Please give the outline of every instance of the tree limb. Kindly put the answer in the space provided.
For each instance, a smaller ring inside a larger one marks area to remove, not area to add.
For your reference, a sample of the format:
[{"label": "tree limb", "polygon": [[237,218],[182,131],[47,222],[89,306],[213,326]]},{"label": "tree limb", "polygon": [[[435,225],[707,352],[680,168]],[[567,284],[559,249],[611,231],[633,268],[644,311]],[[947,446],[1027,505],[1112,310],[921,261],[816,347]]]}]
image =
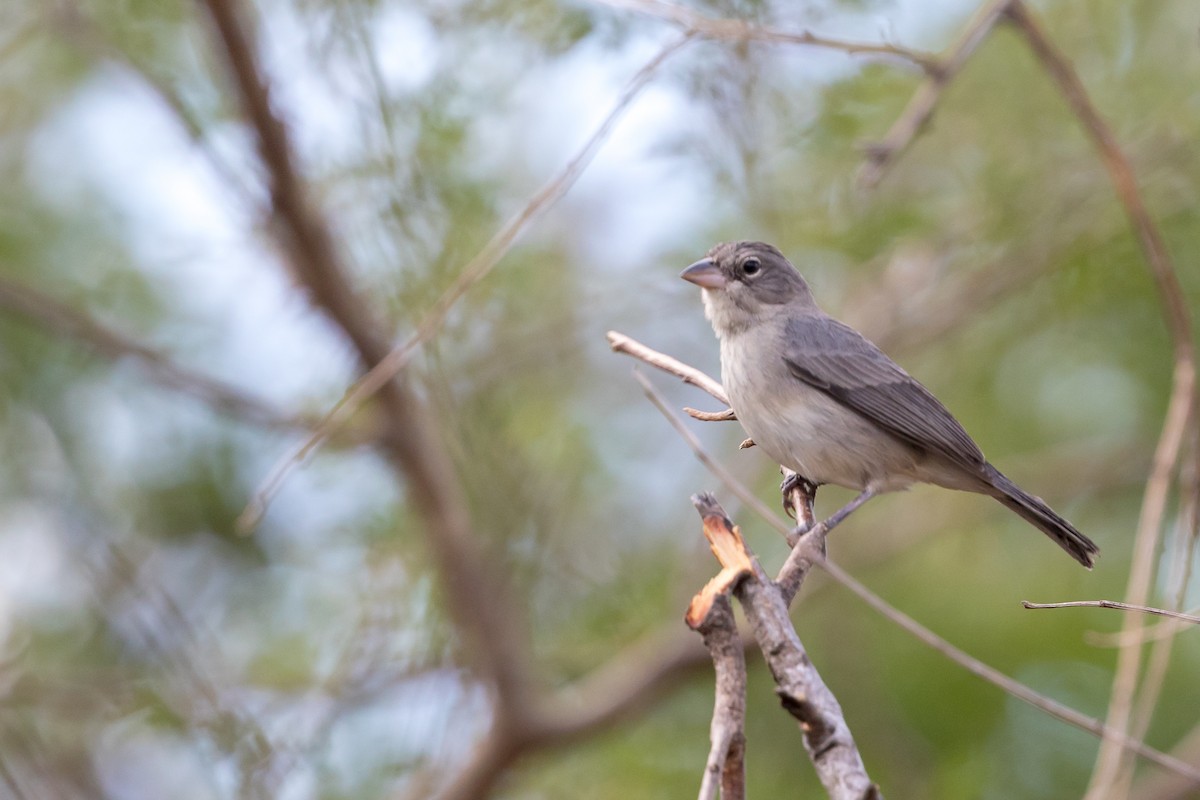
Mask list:
[{"label": "tree limb", "polygon": [[[733,573],[721,586],[725,591],[731,588],[742,606],[775,682],[782,705],[800,724],[805,748],[824,787],[832,800],[871,800],[882,797],[876,785],[871,782],[840,706],[808,657],[790,619],[785,598],[777,585],[769,579],[713,495],[705,493],[693,497],[693,502],[702,518],[705,533],[724,568],[722,574]],[[713,730],[718,730],[718,720],[714,714]]]},{"label": "tree limb", "polygon": [[1025,609],[1055,609],[1077,607],[1089,607],[1131,611],[1154,615],[1164,616],[1195,624],[1200,624],[1200,616],[1193,615],[1181,612],[1108,600],[1085,600],[1048,603],[1036,603],[1028,601],[1021,602]]}]

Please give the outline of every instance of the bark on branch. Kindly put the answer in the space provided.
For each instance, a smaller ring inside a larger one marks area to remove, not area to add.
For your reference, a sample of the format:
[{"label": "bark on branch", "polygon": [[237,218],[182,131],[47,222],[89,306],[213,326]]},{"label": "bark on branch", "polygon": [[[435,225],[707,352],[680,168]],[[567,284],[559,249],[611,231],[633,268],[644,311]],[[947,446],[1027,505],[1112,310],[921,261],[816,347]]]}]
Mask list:
[{"label": "bark on branch", "polygon": [[[779,585],[771,581],[713,495],[704,492],[691,498],[702,519],[705,536],[722,566],[722,572],[697,595],[687,613],[689,624],[703,632],[727,624],[722,617],[724,595],[731,590],[742,606],[774,680],[783,708],[797,720],[803,734],[804,746],[827,793],[834,800],[868,800],[882,797],[877,786],[870,780],[840,706],[810,660],[789,618],[787,597]],[[723,773],[733,757],[739,760],[731,768],[740,769],[741,752],[735,749],[741,721],[726,708],[736,703],[735,692],[744,691],[744,674],[739,687],[735,675],[722,674],[722,668],[731,669],[720,651],[705,637],[718,667],[718,700],[713,722],[713,749],[706,767],[706,780],[719,769],[713,758],[724,754],[724,761],[718,766]],[[723,676],[729,685],[721,686]]]}]

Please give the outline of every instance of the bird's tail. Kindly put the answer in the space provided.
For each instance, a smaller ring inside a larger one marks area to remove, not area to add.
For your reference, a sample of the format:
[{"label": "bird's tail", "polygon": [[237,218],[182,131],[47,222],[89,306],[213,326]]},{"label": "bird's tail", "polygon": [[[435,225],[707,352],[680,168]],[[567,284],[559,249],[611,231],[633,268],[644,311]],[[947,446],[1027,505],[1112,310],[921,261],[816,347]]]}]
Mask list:
[{"label": "bird's tail", "polygon": [[1091,569],[1099,552],[1098,546],[1055,512],[1041,499],[1026,492],[996,470],[991,482],[998,492],[995,496],[1002,503],[1047,535],[1085,567]]}]

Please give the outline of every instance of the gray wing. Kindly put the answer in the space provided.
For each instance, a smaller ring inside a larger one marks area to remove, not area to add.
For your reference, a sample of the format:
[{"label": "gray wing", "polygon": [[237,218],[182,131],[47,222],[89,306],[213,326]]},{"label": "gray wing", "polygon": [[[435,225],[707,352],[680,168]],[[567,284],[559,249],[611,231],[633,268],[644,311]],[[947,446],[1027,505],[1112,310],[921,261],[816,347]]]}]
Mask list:
[{"label": "gray wing", "polygon": [[937,454],[974,471],[982,468],[986,462],[980,449],[949,411],[927,390],[874,345],[849,326],[823,315],[818,317],[806,316],[790,320],[786,330],[786,361],[791,372],[796,378],[823,392],[898,438],[922,450]]}]

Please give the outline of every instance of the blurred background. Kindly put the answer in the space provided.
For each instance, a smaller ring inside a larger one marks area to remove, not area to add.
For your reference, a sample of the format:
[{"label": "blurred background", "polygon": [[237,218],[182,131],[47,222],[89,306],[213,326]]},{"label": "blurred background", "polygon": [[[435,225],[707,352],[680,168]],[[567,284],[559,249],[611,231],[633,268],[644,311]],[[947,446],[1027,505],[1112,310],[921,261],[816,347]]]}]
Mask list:
[{"label": "blurred background", "polygon": [[[1145,262],[1096,153],[1024,43],[1002,26],[943,96],[933,123],[874,190],[856,184],[865,144],[883,137],[923,78],[910,62],[781,44],[695,41],[663,63],[566,196],[535,221],[491,275],[468,293],[408,369],[421,397],[435,409],[488,564],[514,589],[541,683],[568,687],[637,643],[688,635],[679,617],[714,569],[688,495],[714,488],[770,571],[786,556],[778,536],[725,493],[645,398],[603,333],[614,328],[717,375],[718,351],[695,290],[676,275],[718,240],[752,238],[776,243],[806,275],[826,310],[862,329],[946,402],[997,465],[1100,543],[1104,557],[1090,574],[1014,515],[989,500],[925,487],[874,501],[832,538],[831,556],[892,603],[992,666],[1088,714],[1103,717],[1113,674],[1118,611],[1023,611],[1019,602],[1123,596],[1140,502],[1171,385],[1171,343]],[[203,6],[179,0],[10,0],[0,6],[0,559],[0,798],[381,798],[437,786],[466,760],[488,726],[488,699],[449,615],[423,530],[409,513],[404,484],[362,440],[372,427],[369,404],[332,443],[291,473],[251,536],[233,523],[269,473],[360,371],[342,333],[312,306],[273,240],[264,172]],[[401,342],[474,254],[589,139],[636,71],[680,31],[662,19],[580,0],[259,0],[256,39],[315,198],[332,223],[361,295]],[[893,798],[1059,798],[1083,794],[1098,742],[1010,698],[921,645],[819,574],[812,577],[793,610],[800,637],[843,706],[873,779]],[[1046,0],[1033,6],[1076,68],[1133,164],[1193,307],[1200,292],[1200,7],[1191,1]],[[712,680],[699,644],[696,664],[618,726],[519,762],[496,789],[502,797],[651,798],[694,793],[707,754]],[[978,0],[728,1],[691,4],[706,15],[940,52],[972,13]],[[819,796],[821,789],[759,658],[751,653],[748,770],[751,795]],[[1176,641],[1147,741],[1168,750],[1200,724],[1200,639],[1187,630]],[[778,469],[756,450],[737,452],[737,424],[688,422],[713,453],[776,508]],[[1173,499],[1152,601],[1166,606],[1180,531]],[[649,376],[675,404],[716,409],[716,402],[660,373]],[[817,511],[828,514],[850,495],[826,488]]]}]

